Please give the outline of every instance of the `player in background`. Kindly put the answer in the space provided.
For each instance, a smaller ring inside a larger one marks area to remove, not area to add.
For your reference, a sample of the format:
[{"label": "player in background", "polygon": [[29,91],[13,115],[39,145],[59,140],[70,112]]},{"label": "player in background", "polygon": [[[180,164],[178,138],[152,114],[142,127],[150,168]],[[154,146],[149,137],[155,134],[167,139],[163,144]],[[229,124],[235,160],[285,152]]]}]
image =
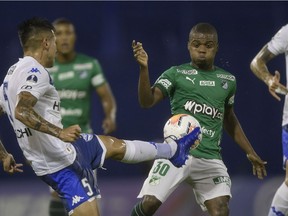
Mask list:
[{"label": "player in background", "polygon": [[225,165],[222,160],[220,147],[222,132],[223,128],[243,150],[252,164],[254,175],[261,179],[266,175],[265,162],[261,160],[254,150],[249,141],[244,133],[233,109],[236,86],[236,78],[230,73],[214,65],[214,61],[218,48],[218,37],[216,29],[211,25],[207,23],[199,23],[190,30],[187,46],[190,54],[191,62],[169,68],[156,80],[155,84],[151,87],[148,68],[148,56],[141,43],[133,41],[132,45],[134,56],[140,67],[138,87],[138,93],[140,105],[145,108],[151,108],[165,98],[169,98],[171,106],[171,112],[173,115],[183,113],[193,115],[199,122],[202,129],[202,140],[199,146],[195,149],[190,151],[190,155],[187,164],[181,168],[176,168],[167,160],[155,160],[148,176],[143,185],[138,198],[143,198],[132,210],[132,216],[150,216],[154,214],[161,205],[176,188],[184,181],[192,186],[197,202],[204,211],[208,211],[209,215],[216,216],[225,216],[229,215],[229,200],[231,196],[231,181]]},{"label": "player in background", "polygon": [[281,216],[288,215],[288,161],[287,163],[288,155],[288,95],[287,97],[288,90],[285,86],[280,83],[280,73],[276,70],[274,75],[270,72],[266,64],[277,56],[281,54],[285,54],[286,64],[286,79],[288,79],[288,24],[287,24],[281,28],[268,43],[263,46],[262,48],[253,59],[250,65],[250,67],[253,73],[268,86],[269,93],[276,99],[280,102],[280,98],[278,94],[282,94],[286,95],[285,100],[283,111],[282,126],[282,138],[283,160],[283,169],[286,170],[286,173],[284,181],[275,193],[268,216]]},{"label": "player in background", "polygon": [[[26,159],[32,167],[36,175],[55,190],[61,198],[69,215],[78,216],[100,216],[96,198],[100,193],[98,189],[94,187],[95,182],[93,170],[103,166],[105,159],[109,158],[127,163],[135,163],[158,158],[168,158],[177,167],[184,165],[190,148],[199,138],[200,130],[199,126],[186,136],[174,142],[168,144],[140,141],[136,140],[132,141],[119,139],[110,136],[81,133],[80,125],[74,125],[64,128],[61,122],[60,106],[60,97],[46,68],[53,67],[56,54],[56,44],[55,29],[52,24],[44,19],[35,17],[24,21],[18,25],[18,33],[24,57],[10,67],[0,88],[0,115],[6,113],[13,128],[19,145]],[[0,155],[5,155],[5,148],[0,148]]]},{"label": "player in background", "polygon": [[[55,30],[57,50],[56,60],[53,67],[49,69],[55,87],[59,94],[61,101],[61,107],[62,123],[65,128],[78,123],[83,133],[93,133],[91,125],[92,118],[91,113],[93,94],[96,90],[97,95],[100,99],[104,114],[104,118],[102,124],[104,134],[109,134],[116,130],[116,112],[117,108],[114,96],[104,75],[100,64],[98,60],[92,57],[79,53],[75,50],[76,36],[75,28],[72,22],[65,18],[58,18],[53,23]],[[51,190],[51,197],[49,207],[49,216],[67,216],[63,204],[55,191]]]}]

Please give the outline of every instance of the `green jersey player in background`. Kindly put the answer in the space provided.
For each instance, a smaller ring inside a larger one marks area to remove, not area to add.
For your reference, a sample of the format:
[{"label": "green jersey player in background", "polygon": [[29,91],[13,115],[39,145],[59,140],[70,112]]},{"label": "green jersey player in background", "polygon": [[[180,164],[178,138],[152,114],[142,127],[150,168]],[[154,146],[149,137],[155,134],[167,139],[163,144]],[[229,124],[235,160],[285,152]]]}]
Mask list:
[{"label": "green jersey player in background", "polygon": [[[95,90],[99,97],[102,105],[105,117],[102,123],[102,126],[104,134],[109,134],[116,130],[116,103],[113,94],[101,68],[101,66],[97,59],[83,54],[77,53],[75,49],[76,35],[74,26],[72,22],[65,18],[59,18],[53,22],[56,32],[57,56],[53,67],[49,71],[52,77],[54,85],[59,94],[61,101],[61,109],[62,123],[65,128],[75,124],[78,124],[84,133],[92,133],[91,121],[92,95]],[[52,196],[49,207],[49,212],[50,216],[66,216],[67,214],[61,201],[55,192],[51,191]]]},{"label": "green jersey player in background", "polygon": [[[203,211],[208,211],[209,215],[216,216],[225,216],[229,215],[229,200],[231,196],[231,181],[226,167],[221,158],[220,146],[222,133],[223,128],[243,150],[252,164],[253,168],[253,174],[258,176],[259,180],[266,176],[265,162],[261,160],[254,150],[242,129],[240,124],[233,110],[236,82],[235,76],[228,72],[214,65],[214,61],[218,48],[218,37],[216,29],[211,25],[207,23],[199,23],[191,29],[187,46],[190,54],[191,62],[177,66],[172,67],[164,72],[156,81],[151,88],[148,67],[148,56],[143,48],[141,43],[133,41],[132,45],[134,56],[140,67],[138,93],[140,105],[145,108],[152,107],[165,98],[169,98],[171,106],[172,115],[182,113],[190,114],[198,120],[202,128],[202,140],[199,146],[195,150],[191,150],[189,158],[185,166],[181,168],[177,168],[171,164],[168,160],[155,160],[148,176],[143,185],[138,198],[143,198],[132,210],[132,216],[148,216],[153,215],[170,194],[178,187],[180,183],[185,181],[192,186],[197,202],[201,207]],[[160,171],[165,168],[165,172]]]}]

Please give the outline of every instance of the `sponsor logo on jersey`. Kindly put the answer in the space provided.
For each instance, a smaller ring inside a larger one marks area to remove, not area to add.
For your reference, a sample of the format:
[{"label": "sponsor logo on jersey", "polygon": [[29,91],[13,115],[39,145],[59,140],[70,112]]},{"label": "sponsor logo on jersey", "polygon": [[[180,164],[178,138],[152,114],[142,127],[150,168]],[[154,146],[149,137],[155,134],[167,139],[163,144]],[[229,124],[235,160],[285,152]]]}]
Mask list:
[{"label": "sponsor logo on jersey", "polygon": [[32,89],[32,86],[28,85],[24,85],[20,88],[23,89],[28,89],[26,90]]},{"label": "sponsor logo on jersey", "polygon": [[76,194],[73,198],[72,196],[72,206],[73,206],[78,203],[83,199],[85,198],[83,197],[81,197],[77,195]]},{"label": "sponsor logo on jersey", "polygon": [[214,81],[200,80],[199,85],[202,86],[215,86],[215,81]]},{"label": "sponsor logo on jersey", "polygon": [[59,80],[60,81],[68,79],[74,78],[74,71],[69,71],[67,72],[66,72],[59,74],[58,78]]},{"label": "sponsor logo on jersey", "polygon": [[186,76],[186,80],[188,80],[192,82],[194,85],[195,83],[194,82],[196,78],[194,78],[192,79]]},{"label": "sponsor logo on jersey", "polygon": [[230,188],[231,184],[231,181],[229,176],[219,176],[215,178],[213,178],[214,185],[215,184],[216,185],[217,184],[226,183]]},{"label": "sponsor logo on jersey", "polygon": [[66,109],[62,107],[61,107],[60,111],[62,116],[81,116],[83,112],[82,111],[81,109]]},{"label": "sponsor logo on jersey", "polygon": [[192,101],[186,101],[186,103],[184,105],[185,110],[187,110],[193,114],[194,115],[198,113],[201,113],[209,116],[214,119],[214,118],[223,119],[223,113],[222,113],[217,109],[206,104],[202,104],[195,102],[197,101],[190,100]]},{"label": "sponsor logo on jersey", "polygon": [[41,75],[41,73],[38,68],[33,68],[27,73],[31,73],[29,72],[34,73],[40,73]]},{"label": "sponsor logo on jersey", "polygon": [[198,71],[194,69],[190,70],[184,70],[176,69],[177,72],[180,73],[187,75],[194,75],[198,74]]},{"label": "sponsor logo on jersey", "polygon": [[83,64],[75,64],[73,68],[75,69],[73,70],[91,70],[93,68],[93,64],[91,63],[85,63]]},{"label": "sponsor logo on jersey", "polygon": [[208,129],[203,126],[202,128],[201,126],[201,129],[202,133],[212,138],[213,138],[215,134],[215,130]]},{"label": "sponsor logo on jersey", "polygon": [[58,93],[60,98],[63,99],[82,99],[86,97],[87,93],[85,91],[71,90],[59,90]]},{"label": "sponsor logo on jersey", "polygon": [[235,81],[235,76],[226,74],[217,74],[217,76],[216,74],[217,78],[226,79],[226,80]]},{"label": "sponsor logo on jersey", "polygon": [[222,80],[221,83],[222,88],[224,89],[228,89],[228,82],[226,80]]},{"label": "sponsor logo on jersey", "polygon": [[14,130],[17,138],[19,139],[21,138],[28,137],[32,136],[32,132],[31,132],[30,128],[19,128],[21,129],[16,129]]},{"label": "sponsor logo on jersey", "polygon": [[160,79],[156,82],[160,84],[165,88],[168,89],[171,85],[172,83],[167,79]]},{"label": "sponsor logo on jersey", "polygon": [[9,75],[13,74],[14,71],[16,67],[16,65],[14,65],[10,67],[7,73],[7,75]]},{"label": "sponsor logo on jersey", "polygon": [[26,81],[29,83],[37,83],[38,79],[36,75],[31,75],[27,77]]}]

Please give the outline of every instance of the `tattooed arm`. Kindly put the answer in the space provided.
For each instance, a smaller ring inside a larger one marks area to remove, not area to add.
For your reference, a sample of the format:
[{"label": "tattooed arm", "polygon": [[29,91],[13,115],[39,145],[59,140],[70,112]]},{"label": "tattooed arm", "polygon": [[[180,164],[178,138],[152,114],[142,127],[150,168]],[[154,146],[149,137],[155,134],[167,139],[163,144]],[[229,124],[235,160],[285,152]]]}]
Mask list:
[{"label": "tattooed arm", "polygon": [[37,98],[32,95],[31,93],[27,92],[21,92],[18,96],[18,103],[15,109],[15,118],[20,121],[28,127],[41,132],[49,134],[58,138],[66,142],[72,142],[79,138],[81,131],[80,127],[78,125],[74,125],[65,129],[62,129],[51,123],[46,120],[37,113],[33,108],[37,102]]}]

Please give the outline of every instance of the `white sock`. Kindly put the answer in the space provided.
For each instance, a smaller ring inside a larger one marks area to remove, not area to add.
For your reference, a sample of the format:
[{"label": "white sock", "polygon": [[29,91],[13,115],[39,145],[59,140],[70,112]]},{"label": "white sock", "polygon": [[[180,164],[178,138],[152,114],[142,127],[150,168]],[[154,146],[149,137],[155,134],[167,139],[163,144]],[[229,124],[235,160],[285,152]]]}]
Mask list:
[{"label": "white sock", "polygon": [[[286,215],[288,214],[288,188],[284,181],[280,187],[279,187],[274,196],[270,209],[268,216],[271,216]],[[281,212],[282,214],[279,213]]]},{"label": "white sock", "polygon": [[122,162],[131,163],[136,163],[144,161],[151,160],[159,158],[169,159],[170,158],[174,155],[177,149],[177,144],[176,142],[166,143],[158,143],[150,142],[135,140],[134,141],[124,140],[126,144],[126,150],[123,160],[122,158]]}]

